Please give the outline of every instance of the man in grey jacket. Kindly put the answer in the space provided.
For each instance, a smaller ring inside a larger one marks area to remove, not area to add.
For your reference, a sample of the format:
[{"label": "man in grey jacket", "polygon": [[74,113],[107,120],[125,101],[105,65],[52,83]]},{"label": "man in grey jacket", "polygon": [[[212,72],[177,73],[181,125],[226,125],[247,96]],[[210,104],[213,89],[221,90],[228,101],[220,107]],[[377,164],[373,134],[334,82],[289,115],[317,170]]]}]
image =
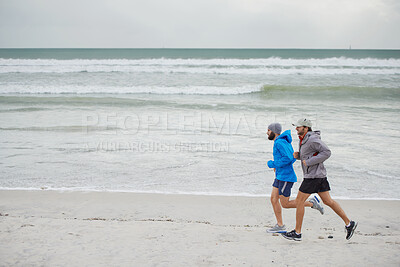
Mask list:
[{"label": "man in grey jacket", "polygon": [[318,193],[324,204],[330,207],[344,221],[347,234],[345,239],[349,240],[352,236],[357,226],[357,223],[349,220],[349,219],[341,207],[336,201],[332,199],[329,192],[330,188],[327,178],[327,173],[323,162],[329,158],[331,154],[330,150],[324,142],[322,142],[319,131],[312,131],[312,122],[307,119],[301,119],[295,124],[292,125],[297,127],[296,128],[300,140],[299,147],[299,152],[294,152],[293,157],[301,161],[304,179],[299,189],[296,200],[296,228],[290,232],[283,233],[282,236],[288,239],[293,240],[300,241],[302,237],[301,231],[304,214],[304,203],[312,193]]}]

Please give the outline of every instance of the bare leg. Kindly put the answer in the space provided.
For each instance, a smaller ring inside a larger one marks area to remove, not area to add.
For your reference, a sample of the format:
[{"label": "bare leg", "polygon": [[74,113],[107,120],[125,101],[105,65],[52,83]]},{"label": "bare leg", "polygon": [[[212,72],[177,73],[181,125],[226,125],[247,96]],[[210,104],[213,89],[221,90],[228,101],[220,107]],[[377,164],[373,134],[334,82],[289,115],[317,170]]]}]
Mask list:
[{"label": "bare leg", "polygon": [[[294,200],[289,200],[290,197],[286,197],[282,195],[279,195],[280,202],[282,207],[285,208],[296,208],[296,199]],[[311,202],[307,201],[305,201],[304,204],[305,207],[311,207],[314,205]]]},{"label": "bare leg", "polygon": [[344,211],[341,207],[336,201],[331,198],[329,191],[324,191],[326,192],[321,192],[317,194],[321,197],[321,198],[324,204],[330,207],[338,216],[342,218],[342,219],[347,226],[350,222],[349,218],[347,216]]},{"label": "bare leg", "polygon": [[304,205],[305,202],[310,195],[311,194],[307,194],[300,191],[299,190],[297,195],[296,202],[296,227],[295,229],[297,233],[301,233],[302,224],[305,210]]},{"label": "bare leg", "polygon": [[271,202],[275,215],[277,222],[278,225],[281,226],[283,225],[282,214],[282,210],[281,206],[279,202],[279,189],[275,187],[273,187],[271,195]]}]

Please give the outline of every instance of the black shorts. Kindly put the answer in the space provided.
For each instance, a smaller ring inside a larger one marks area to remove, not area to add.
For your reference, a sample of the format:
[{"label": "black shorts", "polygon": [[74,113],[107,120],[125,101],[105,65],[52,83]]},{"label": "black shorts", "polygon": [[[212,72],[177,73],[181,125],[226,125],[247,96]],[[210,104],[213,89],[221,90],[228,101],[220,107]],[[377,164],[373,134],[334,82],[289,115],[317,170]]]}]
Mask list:
[{"label": "black shorts", "polygon": [[301,192],[309,194],[321,192],[330,191],[330,187],[327,178],[305,178],[302,183],[299,189]]}]

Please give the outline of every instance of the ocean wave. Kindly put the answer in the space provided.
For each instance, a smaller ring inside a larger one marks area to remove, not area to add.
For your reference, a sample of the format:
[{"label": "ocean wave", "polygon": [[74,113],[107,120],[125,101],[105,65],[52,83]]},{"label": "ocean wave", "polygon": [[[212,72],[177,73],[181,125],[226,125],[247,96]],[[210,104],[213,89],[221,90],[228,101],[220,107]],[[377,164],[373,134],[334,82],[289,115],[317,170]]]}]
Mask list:
[{"label": "ocean wave", "polygon": [[393,75],[400,74],[400,59],[387,59],[365,58],[361,59],[345,58],[333,58],[317,59],[313,58],[307,59],[285,59],[277,57],[262,59],[166,59],[162,58],[158,59],[146,59],[132,60],[124,59],[92,60],[80,59],[68,60],[46,59],[0,59],[0,73],[105,73],[113,72],[126,73],[179,73],[222,74],[295,74],[323,74],[321,75],[336,74],[391,74]]},{"label": "ocean wave", "polygon": [[149,94],[172,95],[182,94],[187,95],[232,95],[249,94],[259,92],[262,90],[262,85],[252,85],[232,87],[212,86],[170,86],[172,87],[164,86],[131,86],[127,87],[119,86],[102,87],[98,86],[60,86],[56,87],[46,86],[10,86],[0,89],[0,94],[47,94],[51,95],[56,94],[74,94],[78,95],[93,94],[114,94],[118,95],[123,94]]},{"label": "ocean wave", "polygon": [[[133,94],[86,94],[82,95],[74,94],[13,94],[11,95],[0,95],[0,104],[6,105],[13,105],[26,106],[47,104],[53,107],[48,111],[57,110],[60,106],[64,109],[78,109],[86,111],[98,106],[115,108],[150,107],[165,108],[182,109],[198,111],[205,110],[216,110],[221,111],[225,110],[230,111],[235,110],[244,112],[265,111],[265,106],[249,102],[239,105],[230,103],[220,102],[215,103],[201,102],[195,103],[191,102],[187,103],[185,102],[181,103],[168,98],[154,99],[141,99],[143,95],[137,96]],[[65,126],[65,129],[59,126],[51,128],[47,127],[11,128],[0,128],[0,130],[19,131],[74,131],[78,132],[82,130],[77,126]],[[113,130],[122,131],[125,129],[113,128],[104,129],[102,128],[85,128],[81,131],[92,131]],[[272,106],[268,110],[272,112],[282,112],[285,108]],[[14,112],[26,112],[25,109],[14,109]],[[201,130],[205,133],[213,133],[215,130]],[[180,129],[168,128],[172,131],[179,131]],[[40,110],[31,110],[35,112]]]},{"label": "ocean wave", "polygon": [[32,107],[28,107],[26,108],[18,108],[4,109],[0,109],[0,113],[4,113],[19,112],[30,112],[41,111],[48,110],[48,108],[42,108]]},{"label": "ocean wave", "polygon": [[394,176],[382,173],[377,170],[372,170],[356,168],[352,167],[342,166],[341,167],[337,167],[347,172],[353,173],[357,173],[362,175],[363,176],[373,176],[378,177],[381,179],[392,180],[396,180],[400,179],[400,177],[398,176]]},{"label": "ocean wave", "polygon": [[168,59],[164,58],[154,59],[140,59],[136,60],[124,59],[104,59],[100,60],[96,59],[73,59],[69,60],[51,59],[8,59],[0,58],[0,66],[56,66],[60,65],[71,66],[88,66],[86,65],[101,66],[138,65],[143,66],[149,65],[172,66],[176,65],[193,66],[240,66],[244,65],[251,66],[327,66],[352,66],[371,67],[375,66],[386,67],[400,67],[400,59],[389,59],[367,58],[358,59],[341,57],[327,58],[319,59],[315,58],[303,59],[295,59],[291,58],[287,59],[278,57],[269,57],[271,58],[259,59]]},{"label": "ocean wave", "polygon": [[2,131],[28,131],[39,132],[43,131],[52,132],[85,132],[104,131],[108,131],[123,130],[123,128],[121,128],[110,126],[83,126],[79,125],[77,126],[62,126],[40,127],[12,127],[6,128],[0,127],[1,132]]},{"label": "ocean wave", "polygon": [[[343,95],[353,95],[357,96],[361,93],[365,96],[370,94],[374,96],[381,94],[391,95],[391,97],[400,96],[400,92],[399,88],[367,87],[345,86],[299,86],[272,84],[254,84],[256,85],[232,86],[90,86],[92,85],[84,86],[75,85],[73,86],[36,86],[32,85],[30,86],[16,85],[0,86],[0,96],[21,95],[72,95],[83,96],[87,95],[91,96],[100,95],[114,95],[118,96],[125,95],[150,94],[161,95],[232,95],[263,94],[267,94],[279,92],[304,93],[311,93],[315,95],[321,94],[325,96],[328,91],[331,96],[337,95],[339,97],[343,97]],[[38,111],[41,108],[31,108],[19,110],[8,109],[0,110],[0,112]]]},{"label": "ocean wave", "polygon": [[[114,189],[109,189],[89,187],[75,187],[71,188],[67,187],[53,187],[49,186],[33,187],[9,187],[1,186],[0,190],[7,191],[50,191],[63,193],[64,192],[81,192],[110,193],[121,193],[144,194],[169,195],[190,195],[194,196],[215,197],[234,197],[257,198],[263,198],[270,197],[270,193],[263,193],[255,194],[257,193],[235,192],[224,192],[212,191],[208,192],[188,191],[177,191],[145,190]],[[400,201],[400,198],[386,197],[373,197],[369,196],[363,197],[335,196],[335,199],[354,201],[354,200],[367,201]],[[293,194],[294,199],[298,194]]]},{"label": "ocean wave", "polygon": [[318,92],[325,95],[327,91],[333,94],[337,93],[339,97],[340,96],[351,94],[357,95],[362,92],[365,96],[369,93],[373,93],[373,95],[384,92],[392,93],[392,95],[392,96],[396,96],[393,93],[400,94],[400,88],[374,87],[347,86],[305,86],[279,85],[271,84],[273,85],[264,85],[260,88],[260,92],[264,93],[268,93],[276,91],[283,92],[301,93],[308,92],[315,94],[318,94]]}]

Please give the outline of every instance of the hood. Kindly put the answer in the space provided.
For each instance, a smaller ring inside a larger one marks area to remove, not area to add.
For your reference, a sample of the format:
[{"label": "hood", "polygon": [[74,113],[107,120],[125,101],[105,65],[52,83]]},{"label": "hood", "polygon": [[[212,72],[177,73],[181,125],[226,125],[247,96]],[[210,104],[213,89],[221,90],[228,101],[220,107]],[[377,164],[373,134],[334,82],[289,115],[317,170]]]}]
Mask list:
[{"label": "hood", "polygon": [[308,132],[305,136],[303,140],[302,144],[304,144],[310,139],[315,139],[313,138],[321,139],[321,132],[319,131],[311,131],[313,132]]},{"label": "hood", "polygon": [[286,142],[290,143],[292,142],[291,131],[289,130],[287,130],[285,131],[275,139],[277,140],[282,139],[288,141]]}]

